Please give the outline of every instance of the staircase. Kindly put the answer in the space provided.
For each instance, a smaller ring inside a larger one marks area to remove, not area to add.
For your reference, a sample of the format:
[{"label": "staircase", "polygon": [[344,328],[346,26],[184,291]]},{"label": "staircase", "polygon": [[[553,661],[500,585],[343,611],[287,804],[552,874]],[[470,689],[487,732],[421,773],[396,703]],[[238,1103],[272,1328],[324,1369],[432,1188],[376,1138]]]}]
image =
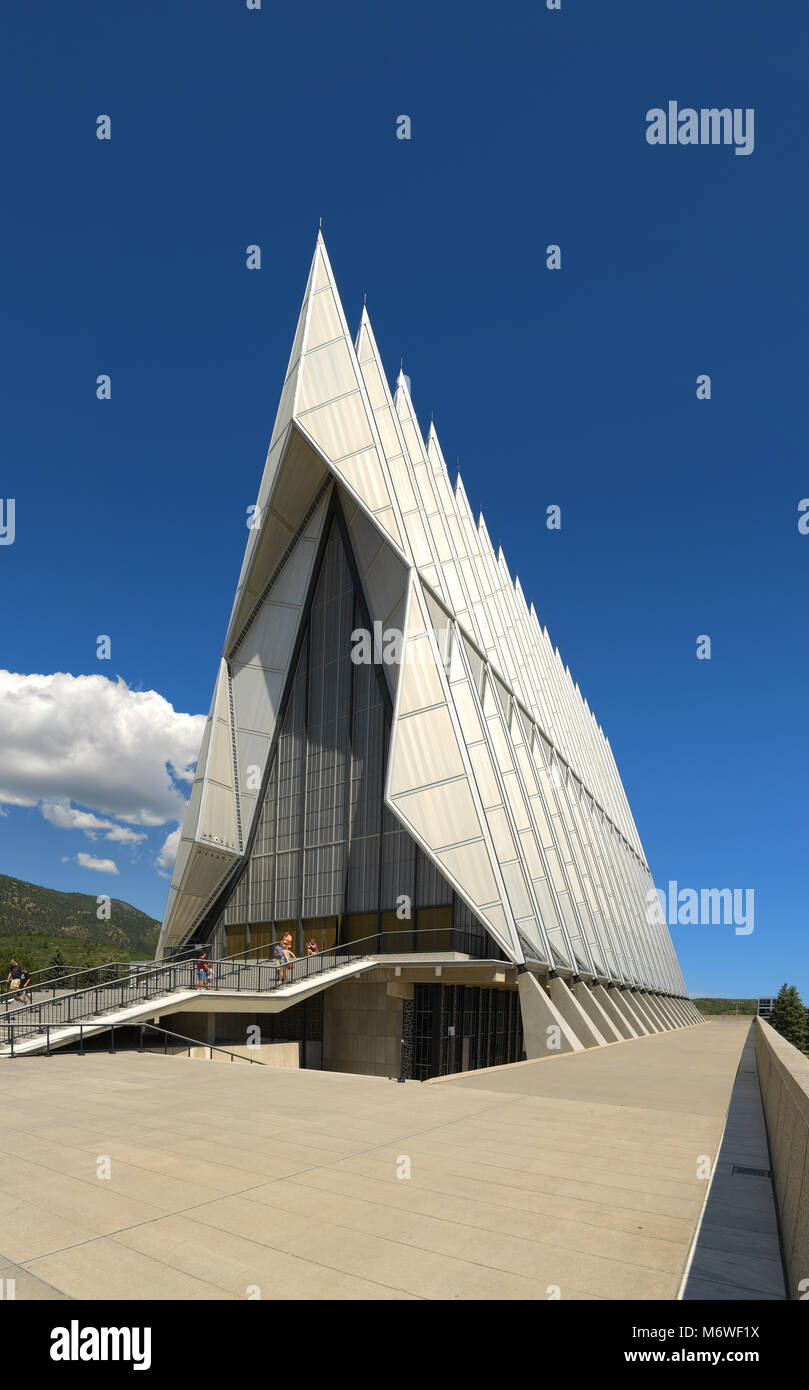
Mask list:
[{"label": "staircase", "polygon": [[224,958],[208,962],[210,985],[197,989],[195,959],[131,969],[109,982],[60,991],[52,988],[51,995],[21,1006],[7,996],[0,1019],[0,1059],[48,1052],[110,1028],[143,1023],[161,1014],[181,1010],[203,993],[212,1001],[249,995],[264,998],[274,1012],[292,1005],[300,999],[373,967],[376,957],[367,954],[353,955],[338,950],[300,959],[284,967],[273,961]]}]

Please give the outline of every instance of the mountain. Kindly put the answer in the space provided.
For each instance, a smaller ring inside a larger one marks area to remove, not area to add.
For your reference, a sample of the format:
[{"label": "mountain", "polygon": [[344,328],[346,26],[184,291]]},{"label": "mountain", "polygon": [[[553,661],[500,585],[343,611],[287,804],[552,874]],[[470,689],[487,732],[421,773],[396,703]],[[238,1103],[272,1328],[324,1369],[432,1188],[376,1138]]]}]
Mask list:
[{"label": "mountain", "polygon": [[0,874],[0,977],[5,978],[7,956],[15,955],[31,970],[42,968],[58,950],[68,965],[78,968],[118,959],[146,959],[154,956],[160,923],[128,903],[112,898],[110,919],[106,921],[97,918],[97,897],[90,894],[58,891]]},{"label": "mountain", "polygon": [[703,1015],[718,1015],[723,1014],[756,1015],[758,1008],[758,999],[735,999],[720,997],[716,998],[704,997],[694,997],[692,1001]]}]

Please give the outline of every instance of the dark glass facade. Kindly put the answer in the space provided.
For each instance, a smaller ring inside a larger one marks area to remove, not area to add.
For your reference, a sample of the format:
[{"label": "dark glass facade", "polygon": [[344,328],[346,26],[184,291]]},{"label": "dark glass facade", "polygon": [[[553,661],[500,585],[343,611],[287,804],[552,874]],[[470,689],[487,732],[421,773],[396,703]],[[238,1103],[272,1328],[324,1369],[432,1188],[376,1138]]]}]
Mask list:
[{"label": "dark glass facade", "polygon": [[515,1062],[523,1058],[523,1037],[519,998],[517,991],[455,984],[428,984],[416,983],[414,989],[413,1078],[418,1080]]},{"label": "dark glass facade", "polygon": [[382,666],[352,662],[352,632],[372,629],[339,506],[335,502],[328,526],[294,671],[280,714],[280,727],[262,793],[261,810],[247,862],[218,918],[218,938],[226,953],[268,953],[272,942],[290,930],[296,955],[312,937],[320,949],[362,940],[374,951],[455,951],[490,959],[505,959],[497,945],[382,802],[392,709]]}]

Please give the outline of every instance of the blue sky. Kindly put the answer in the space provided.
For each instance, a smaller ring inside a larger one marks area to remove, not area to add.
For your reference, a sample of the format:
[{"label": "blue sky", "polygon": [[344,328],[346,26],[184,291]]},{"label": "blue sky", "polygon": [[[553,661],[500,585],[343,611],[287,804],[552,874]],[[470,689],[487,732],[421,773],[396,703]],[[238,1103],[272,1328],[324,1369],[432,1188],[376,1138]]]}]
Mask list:
[{"label": "blue sky", "polygon": [[[16,540],[0,549],[3,620],[0,665],[21,678],[7,688],[0,731],[0,871],[62,889],[113,894],[161,917],[168,885],[160,848],[176,825],[201,724],[210,696],[247,531],[320,217],[350,324],[357,324],[364,294],[391,379],[403,358],[423,427],[433,411],[445,454],[552,634],[610,738],[656,883],[755,890],[755,931],[677,925],[672,932],[689,988],[714,994],[768,994],[789,978],[809,997],[807,914],[807,587],[809,536],[798,534],[798,502],[809,495],[806,437],[806,7],[793,0],[772,7],[746,0],[563,0],[559,13],[543,5],[313,4],[249,11],[242,0],[45,3],[7,15],[0,100],[5,139],[3,451],[0,496],[16,498]],[[645,141],[647,109],[690,106],[755,108],[755,152],[741,158],[728,146],[652,147]],[[262,271],[245,270],[245,247],[261,244]],[[545,530],[545,507],[562,506],[562,531]],[[562,245],[562,271],[544,268],[548,244]],[[98,374],[111,374],[112,400],[96,400]],[[696,378],[711,374],[712,400],[697,401]],[[96,117],[111,116],[112,140],[96,140]],[[698,635],[711,636],[712,660],[696,660]],[[396,139],[398,115],[411,116],[412,140]],[[111,660],[96,659],[97,635],[110,635]],[[85,866],[88,858],[113,861],[118,875]],[[121,737],[98,738],[104,719]]]}]

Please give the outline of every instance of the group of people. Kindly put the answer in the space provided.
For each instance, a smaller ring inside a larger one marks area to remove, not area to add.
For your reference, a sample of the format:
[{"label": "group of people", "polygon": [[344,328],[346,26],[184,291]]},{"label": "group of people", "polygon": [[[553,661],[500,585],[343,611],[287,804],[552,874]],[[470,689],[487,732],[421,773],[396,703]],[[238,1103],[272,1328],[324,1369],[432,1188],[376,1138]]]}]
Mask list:
[{"label": "group of people", "polygon": [[[273,956],[278,968],[278,980],[280,984],[287,981],[289,968],[297,958],[292,950],[292,935],[288,930],[280,941],[274,944],[272,951]],[[212,973],[210,964],[207,958],[207,952],[203,951],[198,958],[196,964],[196,989],[212,988]],[[306,944],[306,956],[312,956],[319,953],[318,944],[313,937]]]},{"label": "group of people", "polygon": [[25,1004],[29,1002],[28,992],[30,988],[31,974],[25,967],[18,963],[13,957],[10,962],[10,969],[6,981],[18,1004]]},{"label": "group of people", "polygon": [[210,965],[207,958],[207,952],[203,950],[196,963],[196,989],[212,988],[212,974]]},{"label": "group of people", "polygon": [[[280,984],[287,981],[289,968],[297,958],[292,951],[292,935],[288,930],[280,941],[273,946],[273,956],[278,966],[278,980]],[[318,953],[319,948],[315,939],[311,938],[306,945],[306,955],[311,956]]]}]

